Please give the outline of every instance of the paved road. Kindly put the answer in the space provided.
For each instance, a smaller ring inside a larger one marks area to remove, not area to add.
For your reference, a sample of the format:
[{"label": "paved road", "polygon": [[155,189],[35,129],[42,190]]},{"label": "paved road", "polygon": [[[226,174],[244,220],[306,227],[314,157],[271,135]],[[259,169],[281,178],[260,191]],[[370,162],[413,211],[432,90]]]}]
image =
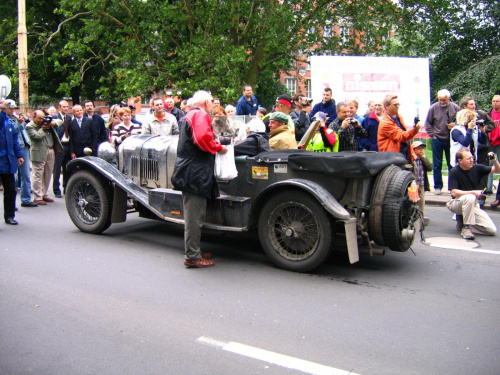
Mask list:
[{"label": "paved road", "polygon": [[[62,199],[47,207],[21,208],[17,215],[20,225],[13,227],[0,223],[0,374],[66,375],[71,374],[274,374],[314,373],[345,374],[342,370],[365,375],[388,374],[500,374],[500,330],[500,248],[497,237],[481,238],[475,243],[460,240],[448,211],[442,207],[428,207],[428,215],[433,222],[426,232],[427,242],[435,244],[437,238],[447,237],[448,249],[418,242],[413,247],[415,254],[389,252],[383,257],[362,256],[360,263],[349,265],[345,254],[337,255],[313,273],[303,274],[281,271],[270,263],[253,236],[240,237],[211,234],[204,237],[205,249],[215,253],[216,267],[204,270],[185,269],[182,264],[182,230],[178,226],[132,217],[126,223],[112,226],[104,235],[87,235],[78,231],[67,217]],[[490,213],[500,229],[500,214]]]}]

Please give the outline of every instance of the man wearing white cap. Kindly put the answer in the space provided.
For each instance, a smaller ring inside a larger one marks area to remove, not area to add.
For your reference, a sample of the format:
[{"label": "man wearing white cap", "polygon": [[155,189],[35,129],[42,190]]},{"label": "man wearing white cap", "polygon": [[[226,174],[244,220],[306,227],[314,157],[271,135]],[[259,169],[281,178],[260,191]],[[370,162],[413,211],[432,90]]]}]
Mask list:
[{"label": "man wearing white cap", "polygon": [[12,225],[17,225],[18,223],[15,219],[15,201],[17,193],[15,187],[15,179],[14,174],[17,172],[18,166],[23,164],[22,151],[18,139],[18,131],[12,123],[10,119],[16,106],[14,101],[9,99],[5,101],[0,101],[0,132],[0,181],[3,185],[4,189],[4,217],[5,223]]}]

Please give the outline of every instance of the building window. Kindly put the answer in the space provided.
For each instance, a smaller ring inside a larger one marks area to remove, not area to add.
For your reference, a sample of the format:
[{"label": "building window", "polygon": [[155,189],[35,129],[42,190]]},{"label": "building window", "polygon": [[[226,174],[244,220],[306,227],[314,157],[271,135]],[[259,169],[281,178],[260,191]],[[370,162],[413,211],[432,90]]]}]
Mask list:
[{"label": "building window", "polygon": [[290,95],[294,95],[296,92],[296,78],[295,78],[287,77],[289,78],[285,78],[284,83]]},{"label": "building window", "polygon": [[310,56],[307,56],[306,65],[306,70],[311,70],[311,67]]},{"label": "building window", "polygon": [[313,97],[312,96],[312,92],[311,79],[307,79],[306,82],[306,96],[309,98]]},{"label": "building window", "polygon": [[332,25],[324,25],[323,30],[323,38],[325,39],[330,38],[333,34],[333,29]]},{"label": "building window", "polygon": [[349,41],[349,28],[346,26],[339,26],[339,36],[338,34],[339,39],[339,43],[340,45],[344,45],[348,43]]}]

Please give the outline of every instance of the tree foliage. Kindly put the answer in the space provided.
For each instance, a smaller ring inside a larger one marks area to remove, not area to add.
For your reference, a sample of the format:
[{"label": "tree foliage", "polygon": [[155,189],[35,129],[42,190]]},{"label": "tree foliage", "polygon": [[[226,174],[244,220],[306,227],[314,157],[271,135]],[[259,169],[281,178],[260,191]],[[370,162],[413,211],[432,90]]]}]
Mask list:
[{"label": "tree foliage", "polygon": [[[365,55],[430,56],[432,61],[433,92],[444,87],[452,88],[456,100],[467,94],[486,98],[499,90],[497,74],[486,73],[498,71],[499,21],[500,8],[495,0],[401,0],[397,2],[386,0],[318,0],[314,1],[292,0],[74,0],[51,0],[42,2],[26,0],[29,50],[30,94],[31,104],[42,103],[64,96],[72,96],[75,102],[81,98],[102,99],[112,102],[138,94],[148,96],[165,88],[182,91],[184,98],[199,89],[207,89],[227,103],[234,103],[240,95],[242,84],[252,84],[268,106],[283,87],[277,83],[279,72],[293,69],[299,57],[309,54]],[[17,17],[15,0],[4,0],[0,6],[4,18],[0,26],[0,73],[9,75],[17,88]],[[324,34],[334,25],[347,26],[351,31],[349,35]]]},{"label": "tree foliage", "polygon": [[[359,44],[354,43],[354,36],[362,41],[365,51],[374,51],[389,31],[395,15],[395,5],[389,1],[366,0],[362,3],[350,0],[285,1],[269,0],[116,0],[55,0],[44,3],[43,18],[38,12],[41,6],[35,6],[34,1],[28,0],[29,15],[28,20],[30,54],[30,74],[38,79],[45,75],[51,77],[50,89],[37,91],[49,94],[94,97],[101,97],[111,100],[138,94],[150,93],[167,87],[187,93],[203,88],[209,90],[226,102],[234,102],[241,94],[241,85],[248,84],[255,86],[258,92],[278,89],[275,82],[280,71],[290,69],[298,55],[310,52],[315,45],[322,44],[321,50],[333,53],[360,54]],[[335,35],[324,39],[321,31],[325,25],[333,25],[347,22],[359,31],[342,46]],[[2,68],[9,62],[2,59]]]},{"label": "tree foliage", "polygon": [[433,89],[433,95],[441,88],[449,88],[454,98],[457,102],[466,96],[471,96],[475,98],[481,108],[488,108],[491,103],[491,97],[500,92],[500,85],[498,74],[500,67],[500,35],[498,31],[500,26],[500,7],[497,0],[475,0],[447,1],[443,0],[427,1],[403,0],[401,4],[402,8],[402,17],[397,29],[396,37],[387,44],[385,52],[389,54],[403,56],[431,56],[431,62]]}]

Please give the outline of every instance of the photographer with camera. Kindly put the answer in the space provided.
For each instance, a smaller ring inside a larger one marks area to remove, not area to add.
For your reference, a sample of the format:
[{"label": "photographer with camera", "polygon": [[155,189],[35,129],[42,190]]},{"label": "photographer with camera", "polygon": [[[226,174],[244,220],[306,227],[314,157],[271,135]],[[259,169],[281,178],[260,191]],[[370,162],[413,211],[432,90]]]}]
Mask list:
[{"label": "photographer with camera", "polygon": [[[470,147],[471,153],[474,155],[476,163],[486,165],[490,165],[488,157],[488,153],[492,150],[489,139],[488,134],[492,132],[495,128],[495,124],[486,111],[477,110],[475,100],[471,97],[465,97],[460,104],[460,108],[472,111],[475,115],[475,123],[476,125],[473,129]],[[484,176],[481,180],[479,188],[483,189],[487,187],[488,180],[488,176]],[[492,194],[491,190],[484,192],[487,194]]]},{"label": "photographer with camera", "polygon": [[310,121],[307,113],[303,108],[311,105],[312,99],[307,98],[302,96],[298,94],[295,94],[292,99],[295,106],[294,110],[290,112],[290,116],[295,124],[295,137],[298,143],[300,141],[310,125]]},{"label": "photographer with camera", "polygon": [[486,166],[474,163],[474,157],[468,149],[462,148],[456,154],[456,166],[452,168],[449,174],[449,180],[448,185],[452,198],[446,205],[448,209],[457,215],[457,229],[461,231],[461,234],[464,239],[474,239],[474,233],[489,235],[494,235],[496,232],[496,226],[486,212],[481,209],[479,201],[484,199],[483,191],[478,188],[481,178],[486,175],[494,173],[500,173],[500,166],[493,153],[488,154],[494,166]]},{"label": "photographer with camera", "polygon": [[32,168],[32,188],[34,196],[33,202],[39,205],[46,205],[47,202],[53,202],[54,200],[48,196],[47,191],[51,180],[54,167],[55,154],[64,151],[56,131],[57,127],[62,124],[62,120],[54,119],[41,110],[35,110],[33,116],[33,120],[26,125],[26,130],[31,141],[30,153]]},{"label": "photographer with camera", "polygon": [[366,131],[356,119],[349,116],[351,112],[349,106],[346,102],[341,102],[337,104],[336,117],[329,126],[339,137],[339,151],[359,151],[359,146],[358,137],[365,138],[368,136]]},{"label": "photographer with camera", "polygon": [[401,153],[411,165],[413,163],[414,151],[412,146],[409,141],[418,133],[421,126],[416,117],[413,129],[407,130],[402,117],[398,114],[400,104],[397,95],[387,95],[383,102],[385,110],[385,114],[379,124],[377,139],[379,151],[391,151]]}]

